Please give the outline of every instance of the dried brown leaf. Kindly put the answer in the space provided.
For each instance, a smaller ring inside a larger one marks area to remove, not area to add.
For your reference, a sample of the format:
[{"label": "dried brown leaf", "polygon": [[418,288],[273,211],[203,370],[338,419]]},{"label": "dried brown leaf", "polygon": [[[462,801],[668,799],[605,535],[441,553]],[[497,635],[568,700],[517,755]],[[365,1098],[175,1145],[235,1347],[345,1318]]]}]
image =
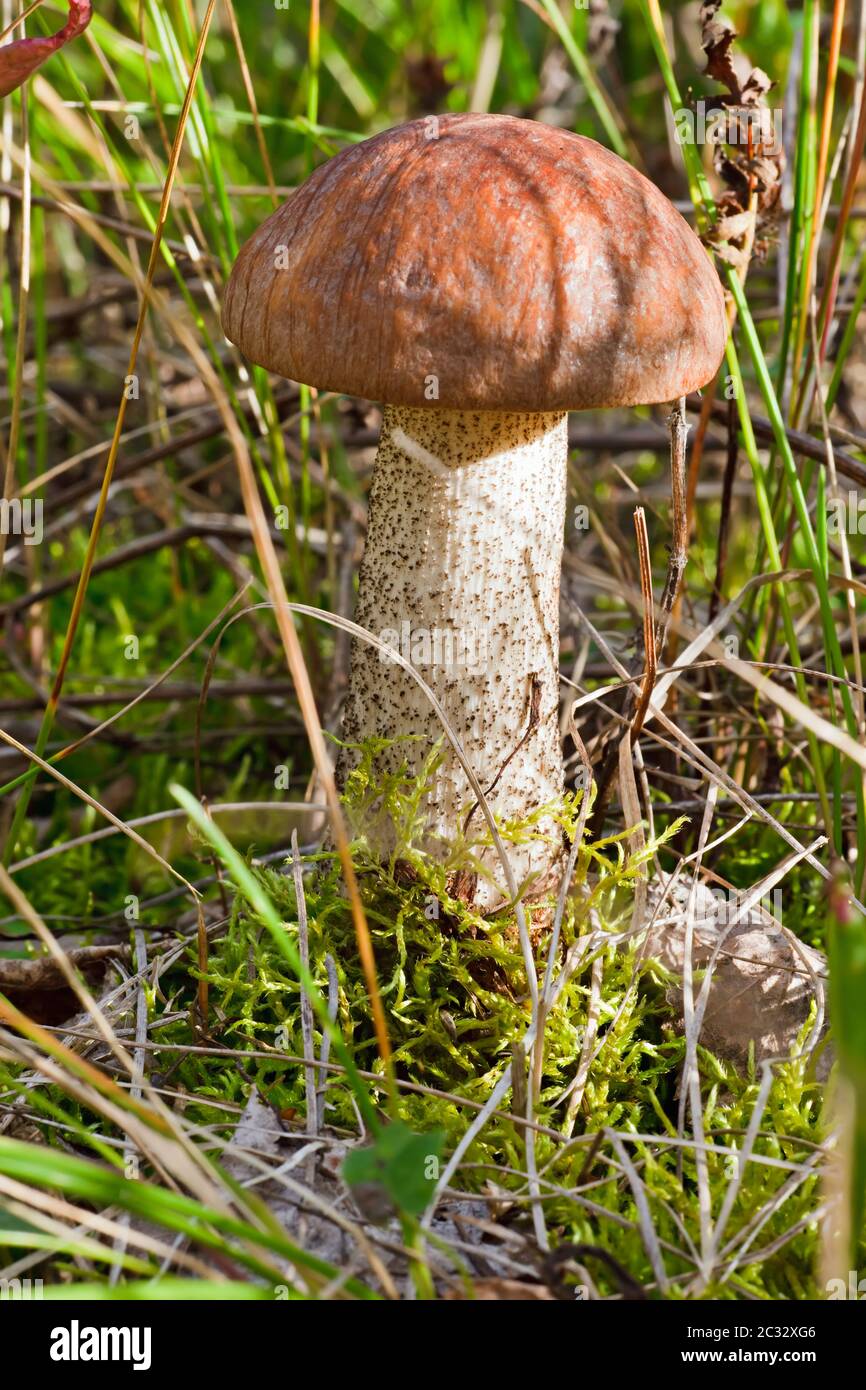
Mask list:
[{"label": "dried brown leaf", "polygon": [[[711,979],[699,1042],[713,1053],[745,1073],[752,1043],[757,1063],[789,1055],[809,1017],[812,1005],[827,973],[826,961],[820,952],[794,939],[759,905],[746,910],[737,922],[737,905],[729,896],[722,904],[707,889],[699,888],[695,911],[693,967],[697,973],[711,968]],[[682,979],[686,930],[685,917],[671,925],[661,918],[648,933],[647,956],[657,960],[673,978],[666,991],[669,1003],[677,1012],[683,1008]],[[819,1060],[819,1076],[825,1077],[831,1061],[825,1049]]]}]

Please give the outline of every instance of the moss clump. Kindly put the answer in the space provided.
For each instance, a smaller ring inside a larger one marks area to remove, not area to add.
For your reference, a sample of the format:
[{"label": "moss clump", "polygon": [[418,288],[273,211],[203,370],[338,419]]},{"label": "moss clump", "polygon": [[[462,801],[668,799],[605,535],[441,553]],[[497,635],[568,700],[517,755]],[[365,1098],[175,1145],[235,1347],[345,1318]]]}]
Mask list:
[{"label": "moss clump", "polygon": [[[658,846],[630,855],[623,835],[582,847],[562,927],[559,961],[580,958],[545,1023],[542,1081],[535,1113],[539,1123],[562,1132],[593,999],[599,1029],[570,1144],[537,1135],[535,1148],[551,1239],[604,1245],[642,1284],[653,1285],[653,1269],[639,1227],[636,1193],[607,1134],[621,1135],[651,1210],[674,1295],[687,1296],[701,1234],[695,1153],[677,1134],[679,1074],[685,1048],[654,972],[644,966],[628,937],[636,879]],[[456,1099],[485,1102],[525,1032],[531,1013],[513,911],[484,918],[447,889],[454,873],[484,841],[480,832],[442,864],[417,849],[425,782],[402,773],[379,785],[374,778],[376,748],[368,746],[346,795],[355,863],[373,942],[398,1079],[452,1094],[455,1098],[401,1091],[401,1118],[416,1131],[442,1129],[452,1150],[475,1112]],[[723,1237],[734,1258],[739,1232],[754,1231],[748,1254],[707,1297],[801,1298],[816,1295],[817,1225],[809,1220],[818,1203],[816,1176],[808,1176],[767,1216],[791,1168],[809,1158],[822,1135],[822,1092],[799,1061],[778,1068],[754,1153],[746,1169]],[[224,1043],[235,1042],[238,1055],[269,1052],[223,1068],[193,1057],[180,1064],[179,1078],[191,1093],[241,1100],[251,1081],[286,1115],[303,1112],[301,994],[267,931],[238,899],[223,937],[214,944],[208,975]],[[327,995],[329,960],[336,975],[338,1023],[360,1067],[379,1072],[368,1000],[339,870],[330,855],[317,855],[306,865],[305,891],[310,967],[320,989]],[[723,1206],[761,1081],[699,1052],[706,1141],[729,1151],[707,1158],[707,1180],[714,1219]],[[525,1130],[507,1114],[493,1116],[467,1153],[459,1179],[468,1192],[489,1192],[490,1181],[518,1198],[526,1192]],[[298,906],[290,873],[268,870],[260,877],[291,933],[298,933]],[[338,1075],[327,1080],[327,1122],[352,1132],[358,1127],[350,1096]],[[552,901],[528,906],[539,978],[543,977],[550,940]],[[391,819],[395,851],[383,865],[371,853],[364,827],[382,815]],[[573,834],[579,802],[569,797],[556,812],[566,834]],[[530,825],[504,827],[508,839],[536,833]],[[600,1290],[617,1291],[603,1270],[598,1271]]]}]

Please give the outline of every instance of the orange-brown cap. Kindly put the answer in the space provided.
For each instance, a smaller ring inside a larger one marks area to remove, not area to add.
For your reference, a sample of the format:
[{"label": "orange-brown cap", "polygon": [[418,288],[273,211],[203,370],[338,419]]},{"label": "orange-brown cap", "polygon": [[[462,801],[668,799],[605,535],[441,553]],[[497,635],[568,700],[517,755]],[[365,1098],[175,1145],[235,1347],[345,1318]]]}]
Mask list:
[{"label": "orange-brown cap", "polygon": [[450,115],[413,121],[346,149],[316,170],[243,246],[228,285],[223,314],[224,332],[249,358],[276,373],[308,385],[398,405],[485,410],[551,411],[665,402],[698,388],[714,376],[725,350],[726,324],[721,283],[698,238],[659,190],[623,160],[587,138],[527,120],[497,115]]}]

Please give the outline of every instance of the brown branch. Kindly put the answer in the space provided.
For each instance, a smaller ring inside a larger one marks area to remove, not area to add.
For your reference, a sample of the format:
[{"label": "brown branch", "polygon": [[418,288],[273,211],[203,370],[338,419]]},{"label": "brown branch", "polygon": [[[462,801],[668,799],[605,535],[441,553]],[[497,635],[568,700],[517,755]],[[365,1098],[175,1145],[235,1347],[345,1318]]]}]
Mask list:
[{"label": "brown branch", "polygon": [[[786,435],[793,452],[826,466],[826,450],[823,442],[798,430],[787,428]],[[845,451],[834,450],[837,471],[866,489],[866,465]],[[771,444],[775,442],[774,428],[766,417],[751,414],[752,428],[757,440]],[[726,402],[715,402],[712,407],[712,418],[727,423],[728,408]],[[687,398],[687,408],[694,412],[701,410],[702,398],[695,394]]]}]

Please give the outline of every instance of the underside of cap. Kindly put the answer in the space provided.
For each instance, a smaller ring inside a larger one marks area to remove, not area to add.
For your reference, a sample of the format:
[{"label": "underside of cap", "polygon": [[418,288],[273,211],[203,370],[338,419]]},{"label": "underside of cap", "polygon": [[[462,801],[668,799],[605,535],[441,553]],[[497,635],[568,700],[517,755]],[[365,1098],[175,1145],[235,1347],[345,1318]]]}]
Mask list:
[{"label": "underside of cap", "polygon": [[230,278],[222,316],[226,335],[253,361],[287,378],[324,389],[398,405],[459,409],[542,411],[589,409],[669,401],[705,385],[721,365],[727,332],[723,292],[717,275],[697,236],[658,189],[628,164],[589,138],[509,116],[452,115],[422,118],[348,148],[316,170],[244,245]]}]

